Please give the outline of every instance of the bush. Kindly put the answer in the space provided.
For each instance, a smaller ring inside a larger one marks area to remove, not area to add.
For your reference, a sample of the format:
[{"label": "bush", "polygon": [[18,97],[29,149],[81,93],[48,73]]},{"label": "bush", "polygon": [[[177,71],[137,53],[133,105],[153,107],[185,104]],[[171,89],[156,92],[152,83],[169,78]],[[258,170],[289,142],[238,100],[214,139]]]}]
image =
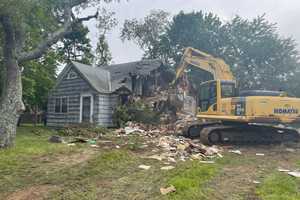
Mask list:
[{"label": "bush", "polygon": [[130,121],[147,124],[155,124],[159,123],[160,119],[160,118],[159,114],[153,111],[149,106],[140,101],[126,105],[122,105],[117,107],[114,113],[113,118],[114,123],[119,127],[124,127],[127,122]]},{"label": "bush", "polygon": [[59,131],[61,135],[66,136],[74,136],[72,137],[82,136],[90,138],[97,138],[108,133],[109,131],[108,129],[94,125],[95,124],[87,124],[81,123],[83,124],[71,125],[67,126],[62,129]]}]

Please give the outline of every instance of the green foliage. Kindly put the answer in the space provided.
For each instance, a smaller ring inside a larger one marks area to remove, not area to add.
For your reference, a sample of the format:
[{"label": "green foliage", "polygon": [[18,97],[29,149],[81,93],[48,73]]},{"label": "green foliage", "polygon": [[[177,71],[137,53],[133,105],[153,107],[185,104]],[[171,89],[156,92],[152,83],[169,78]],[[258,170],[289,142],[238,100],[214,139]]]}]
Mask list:
[{"label": "green foliage", "polygon": [[107,40],[105,35],[101,35],[99,38],[96,49],[96,55],[95,57],[97,66],[109,65],[112,59],[112,57]]},{"label": "green foliage", "polygon": [[90,40],[87,35],[89,32],[88,28],[86,27],[81,23],[72,28],[72,32],[66,35],[62,40],[63,45],[62,46],[58,48],[60,55],[64,58],[64,62],[67,62],[71,60],[77,61],[81,62],[85,64],[91,64],[93,59],[93,56],[91,51],[92,47],[91,48]]},{"label": "green foliage", "polygon": [[237,16],[232,21],[225,25],[227,33],[226,48],[223,58],[230,64],[239,81],[241,87],[247,89],[258,89],[281,90],[288,90],[291,83],[291,76],[299,66],[298,54],[295,41],[291,38],[282,38],[277,32],[277,28],[275,24],[272,24],[265,19],[264,14],[252,20],[247,20]]},{"label": "green foliage", "polygon": [[147,124],[157,124],[160,122],[160,118],[158,113],[154,112],[150,106],[149,108],[149,105],[144,103],[143,101],[137,101],[128,106],[128,112],[130,116],[131,121]]},{"label": "green foliage", "polygon": [[112,59],[112,57],[106,37],[107,33],[113,29],[118,23],[116,18],[114,17],[115,13],[113,12],[109,12],[105,9],[100,10],[102,14],[98,17],[97,22],[97,30],[99,34],[98,39],[96,50],[96,54],[95,59],[97,66],[109,65]]},{"label": "green foliage", "polygon": [[98,138],[110,132],[111,131],[106,128],[102,127],[91,124],[87,124],[81,123],[83,124],[74,125],[70,125],[65,127],[59,131],[60,134],[64,136],[71,136],[73,137],[78,136],[82,136],[86,138]]},{"label": "green foliage", "polygon": [[[299,87],[300,83],[298,78],[299,70],[299,56],[295,41],[291,38],[284,38],[278,34],[278,29],[276,25],[267,21],[264,15],[255,18],[251,20],[244,19],[238,16],[235,17],[227,23],[223,23],[220,18],[212,13],[205,13],[200,11],[188,13],[181,12],[173,17],[174,18],[170,21],[162,17],[153,17],[153,12],[141,22],[136,19],[126,21],[123,28],[121,38],[135,42],[145,51],[145,57],[152,58],[163,58],[167,63],[171,64],[174,68],[178,65],[183,53],[184,48],[189,47],[197,48],[214,56],[222,58],[229,64],[239,83],[241,89],[254,89],[285,90],[300,95]],[[211,78],[208,74],[202,71],[191,70],[189,77],[193,79],[193,83],[198,82],[205,81]],[[145,19],[151,19],[155,21],[150,23]],[[150,24],[154,24],[154,26],[160,28],[151,28]]]},{"label": "green foliage", "polygon": [[161,36],[165,33],[168,22],[169,13],[162,10],[152,10],[149,15],[144,18],[143,21],[139,21],[136,19],[129,20],[125,20],[123,28],[121,34],[121,38],[123,41],[127,40],[131,40],[137,43],[139,47],[145,51],[145,58],[157,58],[162,57],[160,49],[160,45],[162,40]]},{"label": "green foliage", "polygon": [[116,108],[113,115],[113,120],[115,124],[119,127],[124,127],[127,122],[130,121],[147,124],[158,124],[160,120],[159,114],[155,112],[146,104],[145,104],[141,101],[137,101],[137,102],[125,105],[121,105]]},{"label": "green foliage", "polygon": [[166,36],[169,40],[169,47],[171,50],[171,56],[177,64],[180,61],[183,49],[187,47],[192,47],[200,49],[208,53],[216,56],[220,56],[220,52],[222,51],[224,39],[223,36],[224,29],[221,22],[220,18],[212,13],[205,13],[201,11],[197,12],[187,13],[181,12],[172,19],[171,25],[167,29],[167,34]]},{"label": "green foliage", "polygon": [[128,112],[128,109],[126,105],[119,105],[121,106],[117,106],[117,107],[114,111],[113,116],[113,120],[114,124],[115,124],[119,127],[124,127],[127,122],[131,120],[131,118]]},{"label": "green foliage", "polygon": [[47,102],[47,98],[50,91],[54,85],[56,80],[56,72],[58,64],[58,58],[56,52],[50,52],[41,59],[37,61],[30,61],[24,65],[24,70],[22,74],[23,92],[23,99],[27,109],[31,110],[35,109],[36,111],[41,110],[46,110]]},{"label": "green foliage", "polygon": [[282,174],[276,173],[277,174],[272,174],[265,179],[263,183],[259,187],[256,192],[259,197],[264,200],[283,200],[281,199],[290,200],[296,200],[300,199],[300,195],[299,188],[300,181],[286,174]]}]

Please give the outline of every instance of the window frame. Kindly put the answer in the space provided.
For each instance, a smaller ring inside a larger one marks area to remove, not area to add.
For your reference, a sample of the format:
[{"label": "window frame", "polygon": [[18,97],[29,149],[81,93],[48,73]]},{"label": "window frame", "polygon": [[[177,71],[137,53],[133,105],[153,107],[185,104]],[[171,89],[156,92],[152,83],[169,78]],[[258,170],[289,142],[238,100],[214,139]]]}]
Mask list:
[{"label": "window frame", "polygon": [[[69,109],[69,97],[65,96],[61,96],[63,97],[56,97],[55,99],[54,112],[60,114],[64,114],[68,113]],[[63,109],[63,99],[67,100],[66,101],[65,108],[66,110]],[[57,104],[59,101],[59,110],[56,109],[58,108]]]},{"label": "window frame", "polygon": [[72,70],[71,69],[68,73],[66,78],[69,80],[77,79],[78,78],[78,74],[74,71]]}]

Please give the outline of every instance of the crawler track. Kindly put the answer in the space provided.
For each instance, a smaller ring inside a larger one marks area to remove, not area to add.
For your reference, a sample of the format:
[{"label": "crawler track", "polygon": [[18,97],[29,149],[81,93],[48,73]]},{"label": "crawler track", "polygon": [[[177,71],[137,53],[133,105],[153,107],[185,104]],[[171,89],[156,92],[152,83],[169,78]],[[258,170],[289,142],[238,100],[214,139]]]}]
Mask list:
[{"label": "crawler track", "polygon": [[281,128],[269,125],[243,124],[225,125],[221,123],[199,123],[188,126],[190,127],[186,129],[186,134],[188,137],[195,138],[200,136],[200,140],[205,144],[209,145],[218,144],[267,144],[287,142],[300,142],[300,135],[298,131],[294,129],[288,128]]}]

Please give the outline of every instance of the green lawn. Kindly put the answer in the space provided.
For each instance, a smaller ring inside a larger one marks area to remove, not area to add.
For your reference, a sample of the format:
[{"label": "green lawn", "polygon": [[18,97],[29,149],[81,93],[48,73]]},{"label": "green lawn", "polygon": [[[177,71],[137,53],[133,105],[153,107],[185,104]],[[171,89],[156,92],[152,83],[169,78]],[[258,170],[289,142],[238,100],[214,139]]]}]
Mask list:
[{"label": "green lawn", "polygon": [[[23,199],[19,196],[29,199],[120,199],[186,199],[190,200],[197,199],[248,199],[249,195],[258,199],[267,200],[287,199],[289,200],[300,199],[299,189],[300,183],[298,179],[276,171],[277,165],[281,158],[272,155],[263,159],[256,156],[249,150],[249,154],[235,155],[224,152],[224,158],[217,159],[215,164],[203,164],[198,161],[177,162],[174,170],[164,171],[160,169],[164,164],[163,162],[144,158],[147,153],[151,153],[150,149],[139,149],[144,140],[136,137],[129,137],[121,148],[117,149],[114,145],[121,145],[126,141],[110,135],[103,139],[113,141],[109,148],[100,145],[99,149],[92,148],[87,144],[81,144],[71,147],[66,144],[53,144],[48,142],[49,136],[59,133],[40,127],[35,128],[29,126],[18,129],[17,139],[15,148],[0,151],[0,199]],[[161,195],[159,188],[174,185],[177,191],[165,196]],[[292,154],[284,160],[299,167],[300,159],[297,154]],[[251,174],[251,178],[258,180],[262,183],[257,185],[250,182],[245,178],[247,173]],[[142,164],[151,166],[150,170],[142,170],[137,167]]]}]

